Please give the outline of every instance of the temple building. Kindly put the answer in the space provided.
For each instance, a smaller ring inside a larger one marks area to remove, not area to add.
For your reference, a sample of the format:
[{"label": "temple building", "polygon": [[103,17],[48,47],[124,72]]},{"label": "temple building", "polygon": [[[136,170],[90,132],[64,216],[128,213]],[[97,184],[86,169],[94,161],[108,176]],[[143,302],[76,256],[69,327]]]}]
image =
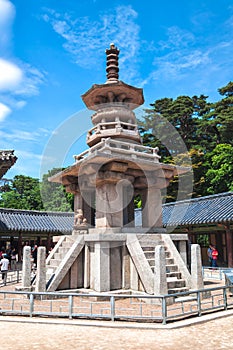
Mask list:
[{"label": "temple building", "polygon": [[14,155],[14,151],[12,150],[0,150],[0,179],[4,178],[3,177],[7,172],[15,163],[17,159],[18,158]]}]

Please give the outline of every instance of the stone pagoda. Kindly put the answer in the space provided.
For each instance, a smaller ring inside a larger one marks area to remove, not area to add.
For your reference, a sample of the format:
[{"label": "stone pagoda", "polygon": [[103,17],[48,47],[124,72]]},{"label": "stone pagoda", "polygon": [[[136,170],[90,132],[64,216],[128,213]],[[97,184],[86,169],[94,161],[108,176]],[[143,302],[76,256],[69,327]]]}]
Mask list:
[{"label": "stone pagoda", "polygon": [[[95,84],[81,97],[88,109],[93,110],[92,121],[94,126],[87,132],[87,144],[90,148],[75,157],[75,163],[59,173],[53,176],[48,180],[64,185],[67,192],[73,193],[75,210],[73,231],[72,235],[57,237],[57,242],[54,249],[47,259],[46,290],[51,291],[66,289],[82,289],[100,292],[107,292],[125,289],[153,294],[186,290],[191,287],[191,276],[186,265],[186,253],[187,234],[167,234],[162,225],[162,208],[161,189],[167,187],[173,176],[189,171],[184,168],[159,162],[158,148],[143,147],[134,110],[144,103],[143,93],[142,89],[131,86],[119,80],[119,72],[118,63],[119,49],[113,44],[106,50],[107,62],[107,79],[105,83],[99,85]],[[134,207],[134,196],[140,196],[142,204],[142,212],[141,226],[135,226]]]}]

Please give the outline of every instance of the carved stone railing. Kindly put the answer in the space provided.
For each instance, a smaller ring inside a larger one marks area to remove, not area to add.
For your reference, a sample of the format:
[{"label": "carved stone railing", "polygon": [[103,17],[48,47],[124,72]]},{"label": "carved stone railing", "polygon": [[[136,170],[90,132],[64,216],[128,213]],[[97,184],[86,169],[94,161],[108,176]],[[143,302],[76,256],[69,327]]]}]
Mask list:
[{"label": "carved stone railing", "polygon": [[140,137],[139,134],[137,125],[120,121],[115,121],[113,122],[108,122],[100,123],[98,124],[88,131],[87,138],[87,143],[93,138],[97,137],[101,137],[101,134],[106,135],[111,135],[109,134],[115,135],[120,133],[124,133],[125,136],[129,135],[129,137],[131,136],[135,136],[138,138]]},{"label": "carved stone railing", "polygon": [[96,145],[78,155],[74,156],[76,162],[78,162],[89,156],[95,152],[98,153],[98,152],[103,153],[112,154],[114,157],[118,155],[120,156],[125,155],[130,159],[138,159],[151,160],[157,163],[159,162],[160,157],[157,152],[159,151],[158,147],[154,148],[149,147],[137,144],[119,141],[114,140],[110,138],[106,138],[108,139],[103,139]]}]

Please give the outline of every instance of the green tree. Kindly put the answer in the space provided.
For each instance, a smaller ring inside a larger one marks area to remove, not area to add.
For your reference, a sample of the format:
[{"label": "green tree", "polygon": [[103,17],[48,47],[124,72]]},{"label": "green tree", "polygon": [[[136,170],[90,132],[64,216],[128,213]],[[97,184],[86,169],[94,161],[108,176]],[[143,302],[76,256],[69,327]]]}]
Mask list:
[{"label": "green tree", "polygon": [[208,112],[210,107],[206,100],[207,96],[203,95],[190,97],[188,96],[179,96],[174,100],[170,98],[164,98],[156,101],[150,105],[154,108],[145,110],[146,114],[143,121],[139,122],[143,138],[144,144],[160,147],[163,156],[179,153],[183,147],[183,145],[180,139],[184,142],[188,150],[192,147],[198,145],[200,140],[203,136],[198,133],[199,120],[202,116],[204,114]]},{"label": "green tree", "polygon": [[224,143],[228,143],[233,145],[233,140],[232,136],[233,132],[233,82],[229,82],[226,86],[218,89],[218,91],[223,98],[217,102],[209,104],[209,111],[202,115],[202,118],[198,120],[199,124],[199,129],[200,135],[205,138],[202,140],[202,145],[204,145],[204,139],[206,140],[205,146],[207,150],[213,150],[217,144]]},{"label": "green tree", "polygon": [[47,172],[49,173],[43,175],[43,177],[41,185],[41,198],[42,196],[44,210],[49,211],[64,211],[64,212],[73,210],[73,194],[65,192],[65,187],[60,184],[51,182],[48,181],[48,178],[52,176],[62,170],[63,169],[57,168],[53,169]]},{"label": "green tree", "polygon": [[6,187],[1,189],[2,191],[0,202],[0,206],[6,208],[22,209],[29,210],[43,210],[43,205],[40,194],[40,187],[39,180],[27,176],[21,175],[16,175],[13,180],[11,184]]},{"label": "green tree", "polygon": [[233,191],[233,146],[229,144],[218,144],[212,152],[207,155],[209,163],[209,168],[206,173],[206,177],[207,191],[210,194],[218,193],[222,192]]}]

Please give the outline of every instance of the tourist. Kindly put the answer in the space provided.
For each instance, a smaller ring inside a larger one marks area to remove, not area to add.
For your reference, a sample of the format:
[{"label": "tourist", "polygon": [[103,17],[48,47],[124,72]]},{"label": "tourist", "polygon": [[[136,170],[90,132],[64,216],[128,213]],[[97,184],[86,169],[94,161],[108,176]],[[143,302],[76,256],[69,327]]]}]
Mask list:
[{"label": "tourist", "polygon": [[17,259],[18,257],[17,252],[15,247],[13,247],[11,254],[11,268],[15,270],[17,269]]},{"label": "tourist", "polygon": [[212,267],[214,268],[218,267],[217,266],[218,252],[216,248],[216,246],[212,246]]},{"label": "tourist", "polygon": [[210,244],[207,250],[207,253],[210,267],[212,267],[212,252],[213,248],[211,244]]},{"label": "tourist", "polygon": [[5,286],[6,285],[7,273],[9,266],[9,259],[7,259],[7,255],[5,254],[3,254],[3,257],[0,262],[1,267],[2,279],[3,282]]},{"label": "tourist", "polygon": [[36,269],[37,266],[37,250],[38,246],[36,245],[35,244],[32,250],[32,254],[33,262]]}]

